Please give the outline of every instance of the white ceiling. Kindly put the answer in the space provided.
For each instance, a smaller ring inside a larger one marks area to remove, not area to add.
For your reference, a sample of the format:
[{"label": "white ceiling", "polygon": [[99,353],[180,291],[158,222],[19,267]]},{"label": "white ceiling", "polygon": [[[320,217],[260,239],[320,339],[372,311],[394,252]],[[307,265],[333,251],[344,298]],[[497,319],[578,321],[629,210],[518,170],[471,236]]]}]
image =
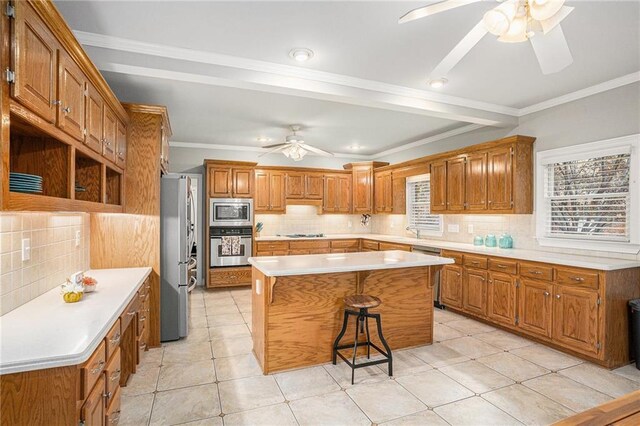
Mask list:
[{"label": "white ceiling", "polygon": [[[562,72],[546,76],[541,73],[529,43],[506,44],[487,36],[448,75],[449,83],[442,91],[431,91],[423,84],[427,74],[496,2],[487,0],[403,25],[396,24],[399,15],[432,1],[416,2],[244,2],[192,2],[56,1],[57,5],[72,29],[92,34],[78,34],[94,60],[118,93],[125,100],[169,105],[175,140],[186,142],[260,146],[255,137],[265,135],[278,139],[286,133],[280,128],[295,122],[311,127],[304,133],[308,142],[347,153],[346,146],[356,142],[368,147],[366,153],[377,152],[470,124],[513,126],[522,108],[640,71],[640,1],[570,1],[576,9],[562,24],[575,62]],[[287,57],[287,52],[296,45],[313,49],[316,57],[302,66]]]}]

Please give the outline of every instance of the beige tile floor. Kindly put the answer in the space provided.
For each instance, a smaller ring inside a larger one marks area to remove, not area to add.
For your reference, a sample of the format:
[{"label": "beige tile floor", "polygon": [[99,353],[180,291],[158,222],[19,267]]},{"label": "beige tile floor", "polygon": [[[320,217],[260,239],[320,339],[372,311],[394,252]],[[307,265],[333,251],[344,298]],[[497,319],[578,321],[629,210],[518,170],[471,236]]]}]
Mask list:
[{"label": "beige tile floor", "polygon": [[250,290],[208,291],[197,289],[191,295],[190,335],[184,340],[169,343],[145,353],[138,372],[123,390],[121,425],[171,425],[178,424],[227,426],[234,425],[449,425],[545,425],[640,388],[640,371],[630,365],[614,371],[609,371],[504,331],[446,311],[435,311],[435,341],[433,345],[394,352],[394,378],[388,378],[385,365],[357,370],[355,386],[350,384],[350,370],[343,362],[335,366],[330,364],[264,376],[251,352],[250,320],[251,316]]}]

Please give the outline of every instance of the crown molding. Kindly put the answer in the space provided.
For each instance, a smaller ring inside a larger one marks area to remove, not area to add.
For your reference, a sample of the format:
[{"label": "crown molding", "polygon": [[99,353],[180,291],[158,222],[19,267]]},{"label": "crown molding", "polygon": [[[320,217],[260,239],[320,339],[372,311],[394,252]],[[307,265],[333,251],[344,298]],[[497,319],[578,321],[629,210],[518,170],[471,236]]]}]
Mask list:
[{"label": "crown molding", "polygon": [[339,74],[251,59],[210,52],[169,46],[81,31],[73,31],[77,38],[84,45],[107,49],[207,64],[279,75],[379,92],[393,95],[418,99],[512,116],[517,116],[518,110],[514,108],[423,90],[401,86]]},{"label": "crown molding", "polygon": [[547,109],[587,97],[630,84],[640,81],[640,71],[629,74],[607,81],[570,93],[522,108],[518,112],[518,116],[520,117]]}]

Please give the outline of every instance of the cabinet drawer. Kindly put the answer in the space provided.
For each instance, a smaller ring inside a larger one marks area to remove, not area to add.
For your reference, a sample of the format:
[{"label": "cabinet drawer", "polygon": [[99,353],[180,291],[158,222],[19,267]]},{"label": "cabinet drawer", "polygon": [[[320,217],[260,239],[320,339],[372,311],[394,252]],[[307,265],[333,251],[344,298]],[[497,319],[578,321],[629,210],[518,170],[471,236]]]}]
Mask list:
[{"label": "cabinet drawer", "polygon": [[488,261],[486,257],[467,255],[465,254],[463,257],[463,264],[468,267],[476,268],[481,269],[487,269],[487,267]]},{"label": "cabinet drawer", "polygon": [[327,247],[328,248],[323,248],[309,249],[309,254],[327,254],[331,252],[331,249]]},{"label": "cabinet drawer", "polygon": [[523,277],[531,278],[540,280],[551,281],[553,280],[553,267],[536,263],[520,262],[520,275]]},{"label": "cabinet drawer", "polygon": [[140,301],[137,295],[136,295],[122,313],[120,317],[121,326],[121,330],[124,331],[135,317],[138,310],[140,306]]},{"label": "cabinet drawer", "polygon": [[301,241],[293,241],[289,242],[289,250],[306,249],[315,249],[330,248],[330,241],[326,240],[319,241],[307,240]]},{"label": "cabinet drawer", "polygon": [[226,286],[242,284],[251,284],[251,267],[241,267],[239,268],[214,268],[210,270],[210,284],[213,286]]},{"label": "cabinet drawer", "polygon": [[108,395],[111,391],[112,396],[119,386],[120,379],[121,373],[121,358],[120,347],[117,350],[110,359],[105,370],[106,384],[106,391]]},{"label": "cabinet drawer", "polygon": [[108,402],[107,408],[105,416],[105,425],[108,426],[118,425],[121,411],[121,392],[119,386],[111,397]]},{"label": "cabinet drawer", "polygon": [[105,343],[103,340],[91,356],[84,364],[82,368],[83,394],[82,400],[86,398],[96,382],[101,376],[106,366],[106,352]]},{"label": "cabinet drawer", "polygon": [[138,312],[137,319],[137,336],[143,335],[142,334],[144,329],[145,329],[148,318],[147,312],[145,312],[142,308],[143,304],[139,310]]},{"label": "cabinet drawer", "polygon": [[284,250],[288,250],[289,246],[289,241],[260,241],[256,243],[257,251],[263,251]]},{"label": "cabinet drawer", "polygon": [[141,362],[142,354],[146,351],[147,347],[146,331],[145,329],[145,333],[137,338],[136,341],[136,364],[139,364]]},{"label": "cabinet drawer", "polygon": [[385,242],[380,242],[379,245],[379,250],[381,251],[392,250],[411,251],[411,246],[402,244],[389,243]]},{"label": "cabinet drawer", "polygon": [[462,265],[463,263],[463,254],[444,250],[441,252],[441,256],[444,257],[453,259],[456,265]]},{"label": "cabinet drawer", "polygon": [[363,250],[372,251],[378,251],[379,249],[379,243],[375,241],[367,240],[362,240],[362,248]]},{"label": "cabinet drawer", "polygon": [[138,291],[140,296],[143,297],[147,296],[149,294],[150,286],[149,279],[147,278]]},{"label": "cabinet drawer", "polygon": [[331,241],[331,247],[332,249],[349,248],[359,248],[359,241],[354,239],[355,240],[335,240]]},{"label": "cabinet drawer", "polygon": [[111,356],[118,350],[121,338],[120,318],[118,318],[107,335],[105,339],[106,343],[106,359],[110,359]]},{"label": "cabinet drawer", "polygon": [[489,258],[488,265],[488,269],[492,271],[508,273],[509,274],[517,274],[517,262],[515,261],[496,258]]},{"label": "cabinet drawer", "polygon": [[598,272],[581,269],[558,267],[556,269],[556,283],[564,285],[568,285],[585,287],[597,289],[598,287]]}]

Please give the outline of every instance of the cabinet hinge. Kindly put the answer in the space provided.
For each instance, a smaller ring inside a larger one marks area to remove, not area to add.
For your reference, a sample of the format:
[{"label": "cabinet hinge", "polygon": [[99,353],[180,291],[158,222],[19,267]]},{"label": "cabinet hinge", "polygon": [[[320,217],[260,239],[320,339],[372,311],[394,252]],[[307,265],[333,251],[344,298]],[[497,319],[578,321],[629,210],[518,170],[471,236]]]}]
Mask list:
[{"label": "cabinet hinge", "polygon": [[83,135],[86,136],[87,134],[87,130],[85,127],[83,130]]},{"label": "cabinet hinge", "polygon": [[12,84],[15,83],[15,72],[10,70],[8,67],[5,71],[5,78],[7,82]]},{"label": "cabinet hinge", "polygon": [[5,14],[7,17],[15,19],[15,7],[9,3],[7,3],[5,11]]},{"label": "cabinet hinge", "polygon": [[513,156],[514,154],[514,150],[512,146],[510,149],[510,155]]},{"label": "cabinet hinge", "polygon": [[519,317],[520,316],[516,315],[515,320],[515,324],[518,325],[519,323]]},{"label": "cabinet hinge", "polygon": [[515,287],[518,288],[520,287],[520,282],[521,281],[517,280],[515,282]]},{"label": "cabinet hinge", "polygon": [[600,342],[597,342],[596,345],[596,349],[600,350],[601,349],[601,345]]},{"label": "cabinet hinge", "polygon": [[601,305],[601,299],[602,298],[598,297],[596,303],[597,305]]},{"label": "cabinet hinge", "polygon": [[84,420],[80,420],[78,424],[78,426],[85,426],[85,422]]}]

